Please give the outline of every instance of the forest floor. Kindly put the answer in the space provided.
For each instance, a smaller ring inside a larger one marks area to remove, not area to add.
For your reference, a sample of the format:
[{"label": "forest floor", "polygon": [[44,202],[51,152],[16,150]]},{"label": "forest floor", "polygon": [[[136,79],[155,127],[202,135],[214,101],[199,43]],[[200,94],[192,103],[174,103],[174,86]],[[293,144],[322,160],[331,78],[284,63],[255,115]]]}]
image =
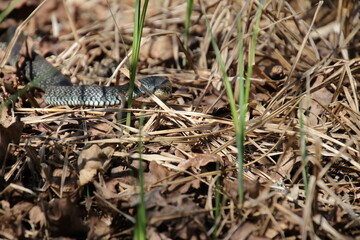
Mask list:
[{"label": "forest floor", "polygon": [[[214,51],[205,19],[209,20],[213,34],[219,47],[233,89],[239,89],[237,16],[242,18],[245,68],[249,65],[248,58],[258,1],[195,1],[191,17],[188,50],[183,49],[187,1],[150,1],[146,15],[137,77],[153,75],[168,77],[174,87],[170,99],[156,103],[145,97],[135,100],[132,109],[115,107],[95,108],[45,105],[42,91],[32,89],[1,110],[0,123],[0,238],[5,239],[46,239],[59,237],[69,239],[133,239],[139,195],[139,166],[143,167],[147,239],[360,239],[360,17],[360,2],[347,0],[317,2],[308,0],[264,1],[253,66],[247,117],[244,168],[244,202],[238,203],[238,151],[235,140],[234,126],[221,70]],[[130,54],[133,36],[134,1],[115,1],[85,0],[71,1],[49,0],[39,9],[40,0],[22,1],[0,24],[1,33],[31,17],[24,29],[29,45],[79,85],[115,85],[124,83],[129,76],[129,62],[125,60]],[[16,69],[7,65],[1,70],[0,99],[2,103],[25,86],[26,82],[16,75]],[[132,114],[131,127],[124,124],[127,112]],[[5,9],[11,1],[0,1],[0,12]],[[3,58],[5,48],[0,50],[0,62]]]}]

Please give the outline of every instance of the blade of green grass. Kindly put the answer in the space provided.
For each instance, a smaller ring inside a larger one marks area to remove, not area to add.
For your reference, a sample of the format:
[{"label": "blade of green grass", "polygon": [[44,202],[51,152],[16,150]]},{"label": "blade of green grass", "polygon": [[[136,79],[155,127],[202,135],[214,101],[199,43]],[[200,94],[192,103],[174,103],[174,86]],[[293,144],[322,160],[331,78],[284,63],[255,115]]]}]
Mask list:
[{"label": "blade of green grass", "polygon": [[11,2],[5,10],[0,13],[0,23],[9,15],[18,4],[20,0],[15,0]]},{"label": "blade of green grass", "polygon": [[304,187],[305,192],[305,196],[308,196],[308,168],[306,158],[307,160],[306,142],[304,126],[303,119],[303,115],[302,100],[299,105],[299,115],[300,135],[300,148],[302,167],[302,172]]},{"label": "blade of green grass", "polygon": [[[221,216],[221,202],[222,198],[221,191],[220,176],[219,176],[216,181],[215,201],[215,216],[214,214],[215,220],[215,228],[212,235],[213,237],[213,239],[218,239],[218,233],[219,223],[220,223],[219,219]],[[216,169],[218,172],[219,168],[219,162],[216,162]]]},{"label": "blade of green grass", "polygon": [[[187,0],[187,5],[186,14],[185,25],[184,42],[185,49],[188,50],[189,46],[188,47],[188,43],[190,28],[191,17],[193,6],[193,0]],[[186,63],[186,58],[184,58],[183,60],[183,64],[185,67]]]},{"label": "blade of green grass", "polygon": [[145,240],[146,238],[146,214],[145,201],[143,168],[142,162],[143,164],[142,155],[143,148],[142,135],[142,129],[144,125],[144,118],[143,114],[141,114],[140,119],[140,124],[139,139],[138,143],[139,157],[139,170],[138,168],[140,195],[140,200],[139,204],[137,208],[136,223],[135,222],[134,239],[136,240]]},{"label": "blade of green grass", "polygon": [[244,200],[243,181],[243,168],[245,153],[245,146],[246,124],[246,114],[248,110],[248,104],[250,89],[253,64],[255,57],[256,44],[259,30],[259,26],[263,5],[264,0],[260,0],[257,11],[255,17],[255,23],[253,28],[253,32],[250,50],[249,53],[248,64],[246,78],[244,87],[244,60],[243,37],[243,33],[241,21],[241,17],[239,15],[238,22],[238,60],[238,64],[239,88],[239,100],[240,116],[238,124],[240,127],[239,132],[239,136],[237,136],[237,147],[239,152],[238,157],[238,177],[239,189],[238,202],[241,206]]},{"label": "blade of green grass", "polygon": [[191,17],[193,6],[193,0],[187,0],[187,5],[185,27],[184,44],[186,49],[188,49],[188,45],[189,33],[190,27]]},{"label": "blade of green grass", "polygon": [[[231,112],[233,121],[234,123],[234,127],[236,138],[236,144],[238,149],[241,149],[241,140],[242,134],[241,136],[240,126],[238,122],[238,115],[236,107],[235,100],[233,92],[230,81],[229,81],[225,66],[225,64],[221,56],[221,54],[220,50],[212,33],[212,30],[209,22],[207,18],[205,17],[205,22],[210,35],[211,41],[212,46],[215,52],[216,58],[222,72],[225,87],[229,102]],[[218,216],[219,212],[218,209],[220,209],[220,202],[221,198],[220,193],[219,194],[216,188],[215,198],[216,202],[215,201],[216,208],[215,212],[215,216]],[[243,196],[243,190],[242,183],[239,189],[241,189],[241,193],[238,194],[242,196]],[[204,16],[206,16],[205,10],[204,10],[202,5],[202,9]],[[213,236],[216,236],[216,231],[215,229]],[[242,154],[238,154],[238,159],[240,155]]]},{"label": "blade of green grass", "polygon": [[[135,84],[135,79],[137,68],[140,48],[141,38],[143,30],[148,3],[150,1],[146,0],[145,1],[142,10],[141,14],[140,15],[141,5],[141,0],[137,0],[135,5],[134,22],[134,30],[133,35],[132,52],[130,70],[130,78],[128,94],[128,108],[131,108],[132,106],[133,93]],[[126,126],[130,126],[131,117],[131,113],[127,113]]]},{"label": "blade of green grass", "polygon": [[250,48],[248,64],[246,79],[245,92],[245,100],[248,100],[249,96],[250,88],[250,80],[252,73],[252,65],[254,61],[255,57],[255,51],[257,39],[259,31],[259,27],[260,19],[262,12],[263,4],[264,0],[260,0],[259,3],[257,11],[255,17],[255,22],[253,30],[253,34]]},{"label": "blade of green grass", "polygon": [[239,125],[240,127],[238,143],[238,199],[238,203],[242,205],[244,197],[243,184],[243,167],[245,151],[245,141],[246,121],[247,103],[246,105],[247,100],[245,99],[244,76],[244,59],[243,38],[242,25],[241,20],[241,16],[239,16],[237,25],[238,35],[238,70],[239,92],[239,102],[240,112]]},{"label": "blade of green grass", "polygon": [[[148,0],[145,1],[143,7],[141,15],[140,16],[141,1],[137,0],[136,2],[134,18],[134,28],[132,50],[132,54],[130,70],[130,81],[128,95],[128,108],[132,108],[132,98],[135,84],[135,79],[138,61],[142,33],[148,4]],[[144,119],[142,116],[140,119],[140,131],[138,147],[139,147],[139,157],[140,161],[139,168],[139,176],[140,198],[140,202],[138,206],[134,234],[134,239],[139,240],[146,240],[146,212],[144,198],[143,178],[142,155],[142,138],[141,140],[142,132],[142,127],[144,124]],[[131,113],[127,113],[126,125],[130,126],[131,117]]]},{"label": "blade of green grass", "polygon": [[[221,53],[219,48],[213,35],[211,26],[210,25],[209,20],[205,17],[205,22],[210,35],[211,41],[212,46],[215,52],[216,58],[221,70],[224,82],[225,87],[229,102],[231,112],[233,121],[234,123],[234,127],[236,138],[236,144],[238,149],[240,149],[240,142],[241,144],[240,137],[241,137],[240,132],[240,127],[238,123],[238,115],[237,111],[233,92],[230,81],[229,81],[225,66],[225,64],[221,56]],[[206,16],[206,13],[202,5],[202,9],[203,15]]]},{"label": "blade of green grass", "polygon": [[[219,65],[222,72],[223,79],[229,101],[232,116],[234,123],[234,127],[237,141],[236,141],[238,144],[239,128],[239,127],[237,123],[238,117],[237,111],[236,108],[234,96],[231,88],[231,84],[228,78],[227,72],[226,71],[225,64],[221,56],[221,53],[219,47],[218,48],[214,35],[213,37],[212,29],[210,25],[209,20],[207,19],[205,10],[203,6],[203,4],[201,4],[202,11],[204,16],[205,16],[205,22],[211,39],[211,43],[214,50],[215,51],[216,59]],[[219,187],[218,189],[220,179],[217,179],[215,191],[215,222],[217,222],[217,218],[220,216],[221,202],[221,194],[219,191]],[[213,238],[217,240],[217,225],[213,233]],[[217,170],[218,168],[218,163],[217,165]]]},{"label": "blade of green grass", "polygon": [[[240,81],[240,89],[239,93],[240,105],[240,119],[239,119],[231,84],[228,78],[224,62],[221,56],[221,53],[214,37],[212,31],[210,24],[207,18],[205,18],[205,22],[210,35],[212,46],[215,52],[216,58],[222,72],[225,87],[228,98],[233,121],[236,138],[236,145],[239,151],[238,157],[239,171],[239,175],[238,179],[239,183],[239,203],[241,207],[243,200],[243,178],[242,174],[243,168],[244,151],[245,133],[246,128],[245,119],[250,89],[250,80],[252,73],[252,63],[254,62],[256,45],[257,38],[259,30],[259,24],[262,11],[263,4],[263,0],[261,0],[259,3],[255,18],[255,21],[252,39],[252,43],[249,54],[249,60],[245,85],[244,89],[243,76],[244,69],[243,67],[244,63],[243,56],[242,31],[241,26],[241,19],[239,16],[238,25],[238,34],[239,59],[238,70]],[[206,13],[202,5],[202,11],[205,17]]]}]

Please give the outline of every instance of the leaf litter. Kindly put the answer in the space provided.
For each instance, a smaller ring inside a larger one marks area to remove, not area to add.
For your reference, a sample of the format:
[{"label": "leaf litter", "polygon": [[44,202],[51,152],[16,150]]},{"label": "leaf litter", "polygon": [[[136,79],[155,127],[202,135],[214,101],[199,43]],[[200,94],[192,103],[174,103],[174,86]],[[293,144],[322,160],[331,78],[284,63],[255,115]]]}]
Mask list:
[{"label": "leaf litter", "polygon": [[[254,16],[258,3],[254,1],[195,1],[192,14],[188,51],[182,47],[186,7],[183,1],[150,2],[146,18],[139,64],[139,75],[168,76],[173,85],[173,95],[167,101],[151,100],[145,97],[135,101],[133,109],[105,108],[96,109],[46,106],[41,93],[33,90],[20,97],[1,112],[0,135],[1,179],[0,204],[0,236],[5,239],[62,237],[77,239],[131,239],[139,200],[138,171],[141,156],[143,167],[148,239],[358,239],[360,235],[359,165],[360,147],[359,79],[360,61],[358,41],[360,37],[359,3],[355,1],[324,1],[316,14],[317,3],[310,1],[280,1],[266,0],[264,6],[254,64],[247,121],[244,170],[245,201],[242,206],[238,206],[237,157],[238,151],[235,145],[233,125],[221,73],[212,48],[204,17],[209,19],[233,86],[238,86],[237,71],[236,15],[241,11],[244,29],[245,59],[248,54]],[[74,84],[91,84],[106,85],[123,83],[128,75],[128,67],[125,63],[131,49],[133,26],[133,1],[107,2],[91,0],[73,2],[47,1],[31,18],[25,29],[34,48],[73,80]],[[27,84],[15,76],[13,68],[6,66],[2,71],[0,98],[2,102]],[[41,1],[21,2],[0,25],[2,30],[20,23],[39,5]],[[300,146],[300,116],[303,120],[306,145],[309,183],[307,197],[304,187]],[[132,125],[126,127],[123,115],[132,112]],[[146,118],[142,137],[139,130],[141,116]],[[216,197],[219,193],[221,197],[217,215]],[[199,4],[204,4],[207,14],[203,15]],[[138,140],[144,141],[139,155]],[[191,61],[185,66],[183,59],[190,57]],[[2,12],[7,6],[0,3]]]}]

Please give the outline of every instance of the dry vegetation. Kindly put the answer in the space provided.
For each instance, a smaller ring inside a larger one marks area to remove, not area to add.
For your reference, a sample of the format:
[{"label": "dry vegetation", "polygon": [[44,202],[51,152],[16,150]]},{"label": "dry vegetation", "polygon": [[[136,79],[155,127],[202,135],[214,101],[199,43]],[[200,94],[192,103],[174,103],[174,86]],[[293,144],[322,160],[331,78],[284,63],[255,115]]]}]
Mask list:
[{"label": "dry vegetation", "polygon": [[[266,0],[261,19],[251,86],[246,141],[244,174],[245,200],[242,206],[237,205],[237,150],[235,146],[233,126],[221,75],[205,24],[205,16],[209,19],[229,75],[235,89],[238,59],[236,17],[241,12],[245,31],[244,42],[246,60],[252,33],[257,1],[203,1],[207,14],[202,14],[199,2],[195,1],[192,14],[188,53],[193,61],[184,66],[185,53],[182,47],[186,7],[183,0],[166,1],[151,1],[147,13],[138,74],[168,76],[173,84],[173,94],[169,100],[158,103],[148,99],[137,99],[133,109],[106,108],[96,109],[45,106],[41,92],[33,90],[21,96],[1,112],[0,127],[1,186],[0,199],[0,236],[5,239],[58,237],[100,239],[131,239],[133,235],[136,207],[139,201],[138,175],[139,157],[143,158],[145,195],[147,214],[147,239],[360,239],[360,177],[360,114],[359,110],[360,66],[360,3],[356,0],[325,1],[318,9],[318,1],[302,0],[284,1]],[[31,18],[25,29],[29,37],[29,44],[73,79],[75,84],[121,84],[128,76],[128,64],[125,60],[131,48],[133,28],[133,1],[78,0],[72,1],[49,0]],[[7,66],[2,71],[0,98],[2,102],[27,84],[16,76],[14,68]],[[39,5],[40,1],[24,1],[0,24],[1,30],[19,24]],[[302,172],[301,131],[304,135],[308,177],[308,196],[305,195]],[[138,148],[140,116],[145,116],[142,136],[143,148]],[[124,113],[133,113],[133,121],[131,127],[125,126]],[[220,217],[215,220],[216,196],[220,196]],[[4,10],[9,1],[1,1],[0,9]]]}]

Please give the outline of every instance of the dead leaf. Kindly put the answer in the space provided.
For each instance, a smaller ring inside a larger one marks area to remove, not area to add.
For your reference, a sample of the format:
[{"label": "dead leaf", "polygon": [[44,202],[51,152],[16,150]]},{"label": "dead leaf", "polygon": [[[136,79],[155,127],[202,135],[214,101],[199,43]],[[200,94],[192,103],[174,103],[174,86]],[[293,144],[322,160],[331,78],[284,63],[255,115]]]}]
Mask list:
[{"label": "dead leaf", "polygon": [[88,227],[89,225],[90,229],[87,239],[103,239],[105,240],[110,239],[110,227],[104,220],[97,217],[94,217],[90,218],[88,222],[89,222]]},{"label": "dead leaf", "polygon": [[105,199],[111,199],[116,198],[119,196],[114,192],[113,192],[105,186],[103,186],[99,183],[97,181],[93,181],[93,183],[96,189],[96,191],[99,195]]},{"label": "dead leaf", "polygon": [[90,130],[92,135],[95,136],[107,134],[108,136],[108,134],[113,128],[110,124],[106,123],[96,123],[91,125],[91,129]]},{"label": "dead leaf", "polygon": [[20,202],[13,206],[11,210],[14,215],[17,216],[22,216],[28,213],[29,209],[33,206],[33,203],[23,201],[21,202]]},{"label": "dead leaf", "polygon": [[143,61],[147,61],[152,64],[154,64],[157,62],[162,62],[170,59],[173,58],[173,46],[172,42],[171,37],[167,36],[159,36],[157,37],[153,37],[142,46],[140,52],[140,60]]},{"label": "dead leaf", "polygon": [[[201,208],[191,200],[193,196],[177,192],[177,195],[167,196],[162,193],[158,192],[162,195],[158,200],[158,204],[152,208],[147,210],[147,215],[151,226],[159,226],[161,225],[166,226],[170,226],[173,228],[171,236],[167,231],[166,235],[172,239],[194,239],[191,237],[197,236],[205,234],[201,231],[205,229],[204,223],[206,214],[202,213],[192,214]],[[196,239],[205,239],[203,235],[202,237]],[[188,215],[188,217],[184,216]]]},{"label": "dead leaf", "polygon": [[194,154],[194,157],[180,162],[178,166],[179,168],[184,169],[191,167],[198,169],[203,166],[207,165],[210,162],[222,162],[222,160],[220,156],[219,155],[209,154]]},{"label": "dead leaf", "polygon": [[32,223],[37,224],[39,224],[41,228],[42,227],[45,225],[45,215],[44,213],[39,206],[33,206],[29,212],[29,219]]},{"label": "dead leaf", "polygon": [[[77,187],[77,176],[76,171],[67,166],[65,169],[66,175],[64,176],[65,178],[65,180],[62,190],[63,193],[69,193],[74,191]],[[61,185],[61,180],[63,176],[64,172],[64,168],[57,168],[53,170],[51,180],[51,186],[58,191],[60,191]]]},{"label": "dead leaf", "polygon": [[166,200],[163,196],[161,192],[162,192],[162,189],[160,188],[156,188],[146,194],[145,197],[146,207],[147,209],[160,206],[163,207],[164,207],[167,205]]},{"label": "dead leaf", "polygon": [[[251,198],[255,198],[259,195],[261,188],[259,181],[251,181],[247,179],[244,178],[243,183],[244,189],[244,193],[249,195]],[[224,185],[227,193],[230,194],[230,195],[233,200],[233,201],[237,202],[238,192],[239,191],[238,186],[238,181],[231,181],[227,179],[224,180]]]},{"label": "dead leaf", "polygon": [[69,198],[64,198],[60,199],[54,199],[50,204],[46,204],[44,210],[46,217],[50,234],[55,237],[57,236],[78,237],[82,238],[87,235],[88,227],[84,223],[82,219],[84,218],[84,214],[81,213],[79,206],[72,202],[71,202]]},{"label": "dead leaf", "polygon": [[[324,108],[319,104],[321,104],[326,107],[331,103],[331,100],[333,95],[328,89],[324,87],[311,94],[310,111],[309,118],[309,122],[310,126],[315,126],[318,124],[320,116],[324,112]],[[323,82],[325,76],[321,75],[319,76],[318,76],[312,87],[315,87],[319,85]]]},{"label": "dead leaf", "polygon": [[244,240],[248,239],[249,235],[252,235],[250,234],[258,228],[254,225],[255,224],[249,222],[245,222],[242,226],[238,227],[238,229],[232,234],[230,239],[233,240]]},{"label": "dead leaf", "polygon": [[148,187],[154,184],[159,183],[161,182],[159,181],[165,180],[169,181],[169,179],[166,179],[171,175],[175,173],[167,168],[162,166],[154,161],[151,161],[149,165],[149,171],[148,173],[144,173],[144,183],[145,187]]},{"label": "dead leaf", "polygon": [[157,228],[151,226],[150,225],[148,230],[147,228],[147,234],[146,232],[147,236],[146,235],[147,239],[152,240],[170,240],[173,238],[165,237],[167,236],[163,233],[159,233],[157,229]]},{"label": "dead leaf", "polygon": [[94,144],[90,148],[83,150],[80,154],[78,159],[79,177],[79,185],[81,186],[86,184],[91,181],[92,181],[93,177],[97,174],[98,170],[102,169],[104,163],[108,158],[107,156],[98,145]]},{"label": "dead leaf", "polygon": [[218,99],[218,98],[219,97],[214,94],[210,94],[212,95],[207,95],[203,97],[202,102],[203,100],[202,104],[208,107],[212,106],[215,101],[217,100],[217,101],[213,107],[213,108],[216,111],[220,109],[226,108],[228,105],[228,103],[223,99],[222,98]]}]

